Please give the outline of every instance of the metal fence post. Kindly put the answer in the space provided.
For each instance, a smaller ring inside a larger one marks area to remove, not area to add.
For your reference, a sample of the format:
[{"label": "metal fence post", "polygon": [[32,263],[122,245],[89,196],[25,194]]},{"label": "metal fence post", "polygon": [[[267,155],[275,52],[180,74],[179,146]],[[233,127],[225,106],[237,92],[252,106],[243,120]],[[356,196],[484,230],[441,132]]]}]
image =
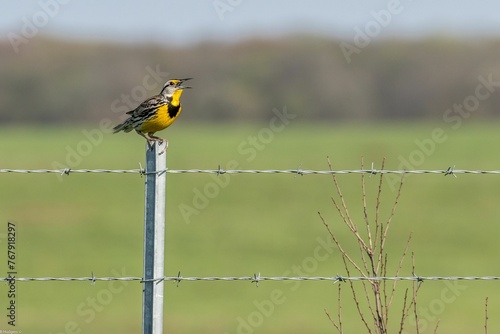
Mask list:
[{"label": "metal fence post", "polygon": [[164,144],[161,147],[156,141],[154,145],[151,149],[146,143],[145,212],[144,239],[144,270],[143,309],[142,316],[143,324],[142,334],[163,334],[163,295],[164,281],[147,281],[156,278],[160,278],[164,276],[164,253],[165,231],[165,201],[166,173],[151,173],[160,170],[166,170],[166,153],[160,155]]}]

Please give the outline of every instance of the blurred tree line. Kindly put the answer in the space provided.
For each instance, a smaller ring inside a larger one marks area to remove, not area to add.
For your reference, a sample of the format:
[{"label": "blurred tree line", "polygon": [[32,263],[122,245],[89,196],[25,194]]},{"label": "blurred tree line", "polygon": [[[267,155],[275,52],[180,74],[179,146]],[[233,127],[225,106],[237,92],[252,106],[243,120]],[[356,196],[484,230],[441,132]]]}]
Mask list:
[{"label": "blurred tree line", "polygon": [[[15,53],[7,40],[0,43],[0,124],[15,123],[95,122],[105,117],[118,119],[125,110],[132,109],[145,98],[158,93],[164,81],[173,77],[193,77],[191,90],[186,92],[183,99],[185,110],[182,118],[203,121],[266,121],[271,118],[273,107],[281,110],[284,106],[305,121],[346,120],[439,119],[455,104],[463,104],[475,96],[478,103],[473,110],[475,119],[500,116],[500,40],[460,40],[438,37],[421,40],[386,40],[376,41],[350,55],[350,63],[345,57],[340,46],[341,41],[307,36],[295,36],[278,39],[256,39],[233,44],[209,42],[182,48],[165,48],[155,45],[118,45],[96,42],[78,43],[37,37]],[[491,81],[492,94],[477,96],[481,78]]]}]

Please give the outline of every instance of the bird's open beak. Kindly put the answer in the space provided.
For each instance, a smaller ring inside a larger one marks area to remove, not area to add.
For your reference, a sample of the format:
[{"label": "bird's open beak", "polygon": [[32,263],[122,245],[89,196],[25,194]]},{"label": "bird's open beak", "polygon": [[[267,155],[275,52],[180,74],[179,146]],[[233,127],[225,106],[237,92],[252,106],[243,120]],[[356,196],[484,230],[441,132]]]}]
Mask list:
[{"label": "bird's open beak", "polygon": [[179,87],[180,88],[186,89],[189,88],[193,88],[190,86],[184,86],[183,84],[184,82],[192,79],[193,78],[187,78],[183,79],[178,79],[180,80]]}]

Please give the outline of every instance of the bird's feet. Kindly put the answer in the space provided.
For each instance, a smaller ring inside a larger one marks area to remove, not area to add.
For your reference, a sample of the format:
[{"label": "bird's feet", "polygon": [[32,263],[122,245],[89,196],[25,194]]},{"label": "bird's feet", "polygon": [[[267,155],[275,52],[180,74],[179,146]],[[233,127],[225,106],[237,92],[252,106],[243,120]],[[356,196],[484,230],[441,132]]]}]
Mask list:
[{"label": "bird's feet", "polygon": [[151,132],[146,134],[136,129],[136,132],[141,136],[146,139],[149,147],[149,149],[153,149],[155,141],[159,143],[159,147],[163,144],[165,144],[165,148],[160,152],[159,151],[159,155],[163,154],[167,149],[168,147],[168,141],[159,137],[155,136]]},{"label": "bird's feet", "polygon": [[165,146],[159,153],[159,155],[161,155],[166,152],[166,151],[168,148],[168,140],[164,139],[154,136],[149,136],[148,142],[150,149],[153,149],[154,143],[158,141],[158,145],[159,149],[162,145],[166,145]]}]

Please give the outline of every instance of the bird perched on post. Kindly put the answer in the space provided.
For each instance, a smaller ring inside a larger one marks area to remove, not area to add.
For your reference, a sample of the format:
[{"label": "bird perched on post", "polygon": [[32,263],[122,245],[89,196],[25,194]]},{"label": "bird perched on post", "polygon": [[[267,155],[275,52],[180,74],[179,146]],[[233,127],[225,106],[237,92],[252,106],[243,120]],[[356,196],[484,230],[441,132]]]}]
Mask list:
[{"label": "bird perched on post", "polygon": [[124,122],[113,128],[113,134],[120,131],[129,132],[133,129],[151,144],[157,141],[161,143],[165,143],[165,149],[159,154],[162,154],[168,147],[168,141],[154,135],[155,132],[165,129],[173,123],[181,113],[182,109],[180,98],[184,89],[191,88],[190,86],[183,86],[184,82],[193,78],[187,78],[183,79],[171,79],[165,83],[159,95],[154,96],[141,103],[137,108],[126,113],[130,115]]}]

